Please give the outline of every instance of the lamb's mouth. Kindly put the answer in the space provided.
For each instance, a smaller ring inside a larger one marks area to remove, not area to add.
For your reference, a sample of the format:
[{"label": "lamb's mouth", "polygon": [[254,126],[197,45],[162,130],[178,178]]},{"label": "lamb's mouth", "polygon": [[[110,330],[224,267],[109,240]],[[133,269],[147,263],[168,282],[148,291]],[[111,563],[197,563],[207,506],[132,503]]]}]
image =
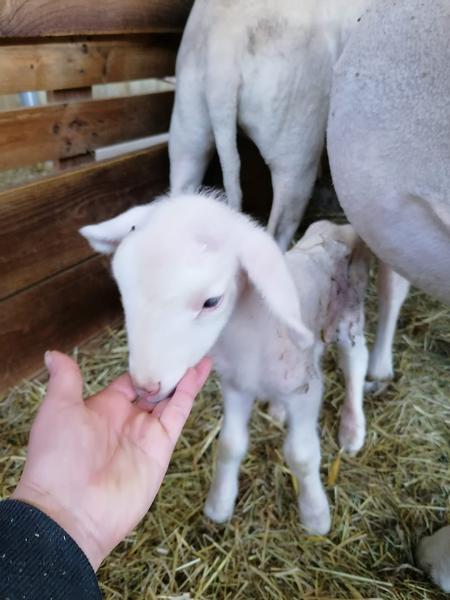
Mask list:
[{"label": "lamb's mouth", "polygon": [[138,405],[139,403],[148,407],[153,409],[156,405],[165,400],[170,400],[174,396],[176,389],[176,385],[170,393],[165,396],[158,399],[151,401],[151,397],[143,395],[137,394],[133,400],[132,399],[132,404]]}]

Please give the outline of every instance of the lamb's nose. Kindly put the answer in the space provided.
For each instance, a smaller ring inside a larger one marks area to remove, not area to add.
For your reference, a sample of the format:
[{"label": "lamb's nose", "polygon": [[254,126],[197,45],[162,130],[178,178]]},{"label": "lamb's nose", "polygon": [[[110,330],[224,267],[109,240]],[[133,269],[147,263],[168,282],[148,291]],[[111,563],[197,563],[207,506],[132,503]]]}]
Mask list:
[{"label": "lamb's nose", "polygon": [[146,383],[145,387],[140,387],[136,386],[135,389],[137,396],[144,399],[150,399],[158,394],[161,388],[160,382],[150,382]]}]

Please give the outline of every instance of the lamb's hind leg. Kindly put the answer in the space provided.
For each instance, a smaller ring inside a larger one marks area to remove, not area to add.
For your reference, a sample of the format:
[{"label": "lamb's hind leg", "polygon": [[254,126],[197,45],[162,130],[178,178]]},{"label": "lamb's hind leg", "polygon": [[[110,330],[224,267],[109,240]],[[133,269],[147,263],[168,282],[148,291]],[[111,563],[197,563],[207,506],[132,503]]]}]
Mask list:
[{"label": "lamb's hind leg", "polygon": [[206,516],[218,523],[224,522],[232,516],[238,491],[238,481],[240,465],[248,446],[248,423],[254,400],[252,396],[237,390],[230,386],[222,385],[224,408],[224,419],[218,443],[218,450],[215,474],[207,499],[204,510]]},{"label": "lamb's hind leg", "polygon": [[358,326],[358,331],[351,337],[341,332],[338,341],[338,348],[339,364],[343,372],[345,381],[345,399],[341,414],[339,434],[340,447],[351,453],[356,453],[362,448],[365,437],[365,419],[363,405],[364,384],[367,371],[369,355],[364,334],[363,321]]},{"label": "lamb's hind leg", "polygon": [[325,534],[330,530],[330,513],[327,497],[320,478],[320,441],[318,431],[318,420],[323,390],[321,375],[310,380],[305,391],[294,394],[284,399],[287,411],[288,425],[288,431],[284,446],[284,454],[288,464],[299,482],[299,493],[298,502],[301,523],[312,533]]},{"label": "lamb's hind leg", "polygon": [[[373,382],[380,382],[389,380],[393,378],[393,342],[400,310],[407,296],[410,286],[409,282],[380,260],[378,278],[378,292],[379,314],[375,343],[370,355],[368,377]],[[367,389],[372,389],[377,386],[369,384]]]}]

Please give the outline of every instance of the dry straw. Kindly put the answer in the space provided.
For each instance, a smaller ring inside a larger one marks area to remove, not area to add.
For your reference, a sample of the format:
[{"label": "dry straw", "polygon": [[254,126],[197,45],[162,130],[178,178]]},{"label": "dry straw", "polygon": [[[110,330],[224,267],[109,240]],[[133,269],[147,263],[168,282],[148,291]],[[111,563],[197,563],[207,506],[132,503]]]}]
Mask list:
[{"label": "dry straw", "polygon": [[[259,405],[251,422],[251,448],[242,468],[240,493],[234,517],[226,527],[213,524],[202,515],[202,508],[211,478],[213,460],[222,411],[216,380],[210,380],[198,401],[180,442],[157,501],[137,530],[120,545],[100,570],[99,576],[105,599],[231,599],[330,599],[436,600],[444,597],[414,566],[412,549],[422,535],[448,522],[450,401],[450,322],[446,308],[416,292],[411,295],[403,311],[396,344],[396,379],[383,393],[366,398],[368,429],[367,444],[356,458],[340,454],[336,442],[339,413],[344,389],[332,353],[326,358],[327,386],[322,418],[323,478],[327,483],[333,515],[332,532],[326,537],[308,536],[299,525],[292,478],[283,461],[281,451],[283,432]],[[0,458],[1,497],[6,497],[14,487],[24,462],[25,446],[32,419],[43,393],[44,385],[36,378],[14,389],[2,400],[0,416],[3,443]],[[126,368],[126,338],[120,329],[74,352],[84,372],[87,393],[95,392]],[[375,301],[373,291],[369,303],[369,331],[374,330]]]}]

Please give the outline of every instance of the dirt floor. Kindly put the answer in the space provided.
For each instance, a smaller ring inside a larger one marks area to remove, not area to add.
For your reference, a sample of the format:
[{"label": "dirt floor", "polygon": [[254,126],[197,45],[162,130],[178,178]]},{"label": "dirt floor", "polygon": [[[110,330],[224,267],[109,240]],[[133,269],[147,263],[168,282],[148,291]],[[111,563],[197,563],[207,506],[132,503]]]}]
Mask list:
[{"label": "dirt floor", "polygon": [[[105,599],[287,599],[359,599],[409,600],[446,598],[413,566],[413,549],[420,537],[448,522],[450,407],[450,320],[447,308],[414,291],[404,308],[396,343],[396,379],[382,394],[366,398],[368,433],[366,447],[355,457],[340,455],[337,443],[338,416],[343,398],[342,382],[331,351],[326,359],[327,387],[321,424],[323,456],[322,467],[333,514],[332,532],[326,537],[308,537],[299,525],[293,481],[282,457],[283,430],[269,418],[263,405],[257,408],[251,422],[251,448],[242,468],[240,493],[234,517],[226,526],[214,525],[201,513],[211,478],[217,436],[221,418],[221,403],[216,380],[211,378],[193,410],[157,500],[142,523],[103,565],[98,574]],[[12,390],[0,404],[2,443],[0,457],[0,482],[2,498],[13,489],[23,465],[28,431],[45,386],[38,380],[31,380]],[[86,393],[94,392],[126,368],[126,343],[122,330],[113,330],[99,340],[74,352],[82,367],[86,382]],[[369,330],[374,330],[375,301],[373,291],[369,303]]]}]

